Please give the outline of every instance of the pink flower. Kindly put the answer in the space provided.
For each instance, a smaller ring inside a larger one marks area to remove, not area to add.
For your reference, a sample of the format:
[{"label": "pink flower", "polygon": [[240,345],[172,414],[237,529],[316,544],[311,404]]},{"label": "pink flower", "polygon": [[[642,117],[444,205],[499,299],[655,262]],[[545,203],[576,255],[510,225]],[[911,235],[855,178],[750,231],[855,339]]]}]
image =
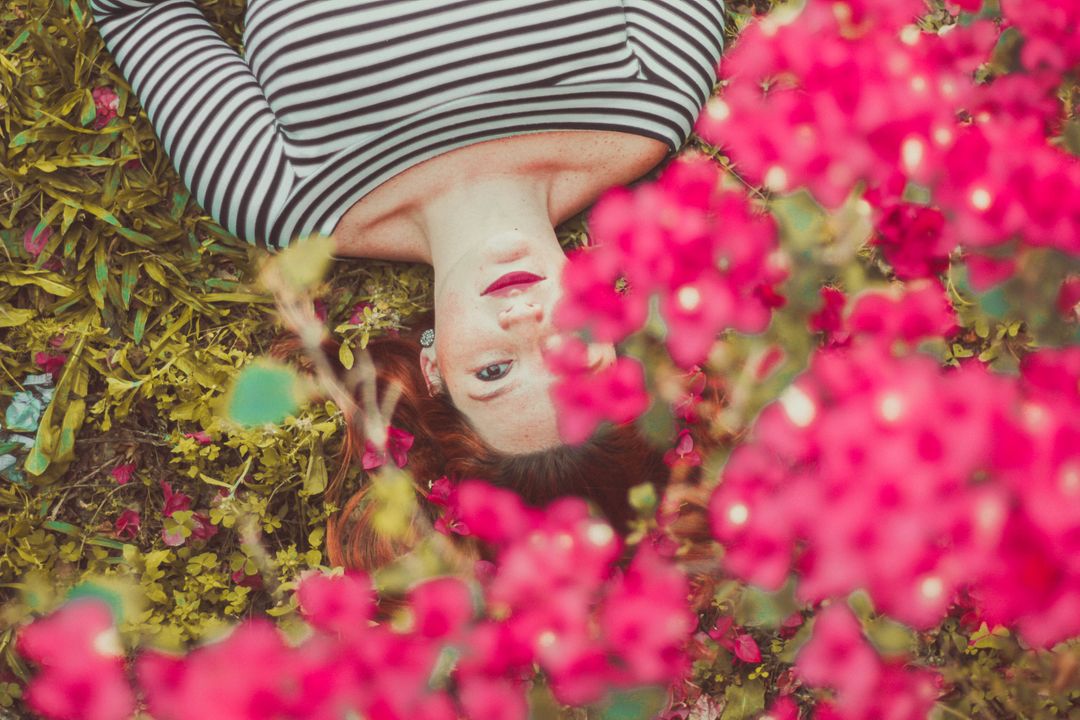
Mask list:
[{"label": "pink flower", "polygon": [[115,91],[110,87],[99,87],[92,90],[92,95],[95,105],[96,116],[93,125],[93,129],[101,129],[117,116],[119,98]]},{"label": "pink flower", "polygon": [[462,680],[459,696],[467,717],[495,720],[526,720],[529,716],[524,688],[520,685],[504,679],[471,676]]},{"label": "pink flower", "polygon": [[769,708],[762,720],[799,720],[800,716],[798,705],[790,696],[782,696],[777,698]]},{"label": "pink flower", "polygon": [[231,574],[230,579],[239,586],[248,587],[254,590],[262,589],[265,585],[262,576],[257,572],[253,574],[249,575],[241,568]]},{"label": "pink flower", "polygon": [[689,429],[684,429],[679,432],[675,447],[667,451],[664,456],[664,461],[669,467],[673,467],[678,464],[682,464],[691,467],[700,465],[702,461],[700,454],[694,448],[694,441]]},{"label": "pink flower", "polygon": [[761,659],[760,650],[755,640],[747,633],[739,632],[734,626],[734,619],[730,616],[722,616],[708,635],[740,660],[749,663],[759,663]]},{"label": "pink flower", "polygon": [[374,589],[367,575],[358,571],[348,571],[341,575],[329,575],[313,572],[302,577],[296,593],[302,614],[312,626],[324,632],[340,635],[347,639],[357,639],[367,628],[367,621],[374,616],[375,608]]},{"label": "pink flower", "polygon": [[886,260],[892,265],[897,277],[904,280],[935,277],[944,272],[948,266],[950,252],[956,247],[955,239],[946,238],[943,234],[945,219],[941,211],[909,203],[892,203],[881,211],[881,217],[877,223],[877,234],[874,239],[874,244],[881,248]]},{"label": "pink flower", "polygon": [[904,293],[864,292],[856,298],[848,319],[848,327],[852,334],[871,336],[882,342],[889,343],[899,340],[908,343],[914,343],[924,338],[947,337],[954,333],[958,326],[955,313],[942,286],[936,281],[924,281],[919,283],[910,283]]},{"label": "pink flower", "polygon": [[326,302],[321,299],[315,299],[313,302],[314,313],[316,318],[320,321],[325,322],[328,315],[328,308]]},{"label": "pink flower", "polygon": [[601,246],[578,251],[571,254],[562,274],[563,295],[555,310],[555,322],[561,328],[574,330],[588,329],[596,340],[602,342],[618,342],[642,326],[647,316],[648,289],[635,286],[626,280],[622,257],[613,246]]},{"label": "pink flower", "polygon": [[28,254],[35,258],[39,256],[51,238],[53,233],[53,229],[47,226],[35,235],[35,226],[29,226],[25,232],[23,238],[23,247]]},{"label": "pink flower", "polygon": [[412,610],[415,628],[414,632],[427,639],[453,638],[458,635],[473,616],[475,610],[471,592],[468,586],[457,578],[446,577],[429,580],[413,588],[409,594],[409,605]]},{"label": "pink flower", "polygon": [[1056,300],[1056,307],[1063,317],[1072,321],[1080,320],[1080,275],[1072,275],[1064,280]]},{"label": "pink flower", "polygon": [[171,517],[174,512],[190,510],[191,498],[182,492],[173,492],[170,484],[163,480],[160,482],[164,495],[164,504],[162,512],[164,517]]},{"label": "pink flower", "polygon": [[203,430],[192,433],[184,433],[183,437],[189,439],[194,439],[199,445],[207,445],[212,443],[213,441],[210,434]]},{"label": "pink flower", "polygon": [[67,361],[67,356],[63,354],[55,353],[37,352],[34,357],[34,362],[46,372],[52,376],[54,382],[56,382],[61,370]]},{"label": "pink flower", "polygon": [[20,654],[40,666],[40,671],[31,681],[26,691],[25,702],[34,712],[50,718],[84,718],[88,720],[126,720],[135,712],[135,699],[124,672],[123,660],[111,614],[106,603],[95,599],[81,599],[67,604],[50,616],[38,620],[20,630],[16,647]]},{"label": "pink flower", "polygon": [[371,441],[366,441],[365,450],[362,456],[362,466],[364,470],[369,471],[380,467],[386,463],[388,453],[399,468],[405,467],[408,461],[407,453],[414,443],[414,437],[406,431],[390,426],[388,430],[386,445],[386,450],[380,452]]},{"label": "pink flower", "polygon": [[131,509],[126,509],[116,519],[114,525],[114,531],[117,537],[122,540],[130,540],[135,538],[139,533],[141,519],[138,511]]},{"label": "pink flower", "polygon": [[428,501],[437,506],[444,507],[450,507],[454,500],[455,494],[455,486],[447,476],[443,476],[432,482],[427,498]]},{"label": "pink flower", "polygon": [[834,604],[817,613],[811,639],[799,652],[796,666],[798,672],[806,682],[819,687],[831,687],[839,693],[842,705],[861,707],[871,702],[874,688],[878,685],[881,675],[881,660],[863,636],[861,626],[850,610],[841,604]]},{"label": "pink flower", "polygon": [[617,424],[630,422],[645,412],[650,402],[644,383],[644,372],[641,365],[635,360],[619,357],[614,364],[588,377],[568,376],[558,380],[552,388],[551,393],[558,409],[558,422],[560,435],[567,443],[576,444],[586,441],[603,421],[608,421]]},{"label": "pink flower", "polygon": [[482,541],[497,544],[506,543],[529,532],[537,523],[536,512],[524,504],[520,495],[512,491],[493,487],[478,481],[467,480],[458,485],[452,509],[455,517],[468,527],[470,533]]},{"label": "pink flower", "polygon": [[127,464],[120,464],[114,467],[110,473],[111,476],[118,485],[124,485],[129,482],[136,468],[136,463],[129,463]]},{"label": "pink flower", "polygon": [[202,540],[206,540],[217,534],[218,528],[210,520],[209,516],[203,513],[195,513],[192,518],[196,526],[192,531],[192,537]]}]

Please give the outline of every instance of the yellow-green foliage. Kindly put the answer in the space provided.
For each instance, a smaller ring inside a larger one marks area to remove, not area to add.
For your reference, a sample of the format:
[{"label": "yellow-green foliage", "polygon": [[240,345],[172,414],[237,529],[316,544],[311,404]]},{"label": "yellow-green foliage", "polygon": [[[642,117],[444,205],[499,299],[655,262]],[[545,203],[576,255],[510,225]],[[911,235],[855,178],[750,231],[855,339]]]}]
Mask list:
[{"label": "yellow-green foliage", "polygon": [[[223,619],[274,608],[300,569],[322,565],[324,524],[333,508],[321,499],[342,435],[340,412],[330,403],[312,405],[277,428],[228,428],[215,412],[235,371],[263,353],[278,332],[269,295],[254,282],[262,253],[232,238],[191,201],[130,90],[103,47],[84,1],[16,0],[0,7],[0,382],[0,418],[28,375],[43,372],[33,361],[39,351],[67,356],[31,451],[13,451],[27,471],[19,483],[0,478],[0,595],[5,603],[0,628],[9,628],[32,611],[46,610],[85,577],[127,578],[143,591],[143,606],[123,622],[128,635],[168,647],[213,632]],[[424,268],[352,261],[336,263],[324,289],[329,325],[352,348],[364,347],[372,334],[399,326],[429,302],[430,276]],[[237,43],[243,0],[204,4],[208,16],[230,42]],[[111,86],[119,95],[118,117],[96,130],[92,89]],[[113,522],[128,508],[141,514],[141,530],[130,542],[118,539]],[[162,481],[192,498],[191,507],[164,518]],[[24,232],[53,232],[37,258],[23,248]],[[13,656],[10,629],[0,632],[7,667],[23,678],[26,670]],[[194,536],[197,512],[208,517],[218,533],[204,541]],[[118,464],[136,465],[131,482],[121,485],[109,474]],[[263,576],[265,587],[253,590],[232,580],[235,574]],[[10,703],[18,688],[0,682],[0,707]],[[359,324],[349,323],[355,305],[369,303]],[[183,539],[182,546],[167,546],[163,530]],[[207,432],[209,445],[190,436]]]}]

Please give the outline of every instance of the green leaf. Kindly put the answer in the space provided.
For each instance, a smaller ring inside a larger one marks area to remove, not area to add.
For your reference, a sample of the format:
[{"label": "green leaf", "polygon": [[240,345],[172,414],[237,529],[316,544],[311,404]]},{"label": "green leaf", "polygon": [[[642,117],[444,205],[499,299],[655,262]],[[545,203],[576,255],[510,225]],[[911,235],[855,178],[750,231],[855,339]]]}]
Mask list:
[{"label": "green leaf", "polygon": [[0,303],[0,328],[21,326],[36,316],[36,311],[29,309],[15,308],[6,303]]},{"label": "green leaf", "polygon": [[402,538],[408,533],[416,507],[416,494],[412,479],[407,473],[384,467],[373,479],[371,497],[376,506],[371,522],[377,533],[390,538]]},{"label": "green leaf", "polygon": [[46,270],[22,270],[17,272],[13,271],[0,273],[0,282],[13,286],[34,285],[51,294],[61,297],[68,297],[74,293],[74,289],[63,282],[60,276]]},{"label": "green leaf", "polygon": [[667,700],[667,693],[663,689],[654,687],[648,687],[612,693],[607,700],[599,709],[599,719],[604,720],[649,720],[655,717],[663,708]]},{"label": "green leaf", "polygon": [[85,416],[85,401],[81,399],[76,399],[71,401],[66,410],[62,421],[57,445],[53,459],[57,461],[66,461],[74,458],[74,449],[76,436],[83,423]]},{"label": "green leaf", "polygon": [[756,679],[745,682],[741,685],[729,684],[725,691],[725,708],[720,720],[749,720],[765,708],[765,688],[762,681]]},{"label": "green leaf", "polygon": [[636,511],[638,515],[643,517],[650,516],[655,512],[658,500],[654,486],[649,481],[629,488],[629,501],[632,508]]},{"label": "green leaf", "polygon": [[274,261],[284,280],[292,289],[300,291],[310,289],[320,282],[333,261],[334,238],[316,235],[308,237],[295,243],[279,254]]},{"label": "green leaf", "polygon": [[778,629],[781,623],[799,609],[795,600],[795,583],[790,578],[786,585],[777,592],[768,592],[752,585],[746,587],[735,607],[735,621],[740,625]]},{"label": "green leaf", "polygon": [[124,308],[129,310],[132,293],[138,278],[138,259],[134,256],[128,256],[124,261],[121,282],[121,296]]},{"label": "green leaf", "polygon": [[142,306],[136,310],[132,336],[135,344],[140,344],[144,334],[149,312],[146,307]]},{"label": "green leaf", "polygon": [[327,484],[328,476],[324,455],[320,443],[314,443],[312,449],[305,477],[303,488],[304,492],[308,495],[315,495],[321,493],[325,490]]},{"label": "green leaf", "polygon": [[339,361],[346,370],[352,369],[355,358],[349,342],[345,341],[340,344],[339,349]]},{"label": "green leaf", "polygon": [[42,524],[45,528],[61,532],[70,536],[78,537],[80,533],[79,529],[70,523],[53,520],[49,520]]},{"label": "green leaf", "polygon": [[226,417],[241,425],[249,426],[280,422],[298,409],[301,398],[300,385],[295,371],[283,364],[267,360],[257,360],[243,369],[236,379],[225,401]]}]

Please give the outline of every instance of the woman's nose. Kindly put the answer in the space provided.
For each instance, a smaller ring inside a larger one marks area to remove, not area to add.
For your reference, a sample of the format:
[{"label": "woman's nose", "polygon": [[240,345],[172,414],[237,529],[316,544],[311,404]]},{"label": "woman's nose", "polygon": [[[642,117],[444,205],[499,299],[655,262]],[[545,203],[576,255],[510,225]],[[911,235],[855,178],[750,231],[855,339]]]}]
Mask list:
[{"label": "woman's nose", "polygon": [[519,302],[511,305],[500,312],[498,316],[499,323],[503,330],[508,330],[516,324],[522,321],[540,323],[543,318],[543,309],[540,304],[529,302]]}]

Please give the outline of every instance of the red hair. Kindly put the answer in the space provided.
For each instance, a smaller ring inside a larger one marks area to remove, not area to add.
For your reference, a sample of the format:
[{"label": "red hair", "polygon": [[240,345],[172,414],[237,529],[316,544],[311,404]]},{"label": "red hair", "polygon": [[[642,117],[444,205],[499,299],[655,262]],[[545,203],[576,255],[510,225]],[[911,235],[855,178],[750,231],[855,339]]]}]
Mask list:
[{"label": "red hair", "polygon": [[[377,370],[377,393],[380,399],[390,383],[396,383],[402,390],[390,424],[415,436],[406,468],[413,477],[421,509],[432,519],[435,510],[425,499],[429,483],[444,475],[453,479],[476,478],[516,491],[529,504],[541,505],[561,496],[580,496],[594,503],[617,529],[624,531],[632,513],[626,498],[629,487],[648,481],[661,490],[669,475],[660,451],[652,447],[631,424],[612,428],[577,446],[562,446],[526,454],[501,454],[483,441],[445,393],[430,394],[420,368],[419,331],[407,331],[396,337],[389,336],[373,339],[367,347]],[[407,552],[409,543],[394,542],[376,532],[370,519],[374,507],[365,500],[370,486],[347,487],[350,467],[364,452],[365,442],[360,429],[350,422],[341,451],[340,465],[326,492],[326,498],[341,508],[327,521],[327,553],[331,564],[371,571]],[[299,344],[294,340],[276,342],[271,352],[278,357],[294,356]],[[328,339],[322,350],[337,368],[337,345]]]}]

